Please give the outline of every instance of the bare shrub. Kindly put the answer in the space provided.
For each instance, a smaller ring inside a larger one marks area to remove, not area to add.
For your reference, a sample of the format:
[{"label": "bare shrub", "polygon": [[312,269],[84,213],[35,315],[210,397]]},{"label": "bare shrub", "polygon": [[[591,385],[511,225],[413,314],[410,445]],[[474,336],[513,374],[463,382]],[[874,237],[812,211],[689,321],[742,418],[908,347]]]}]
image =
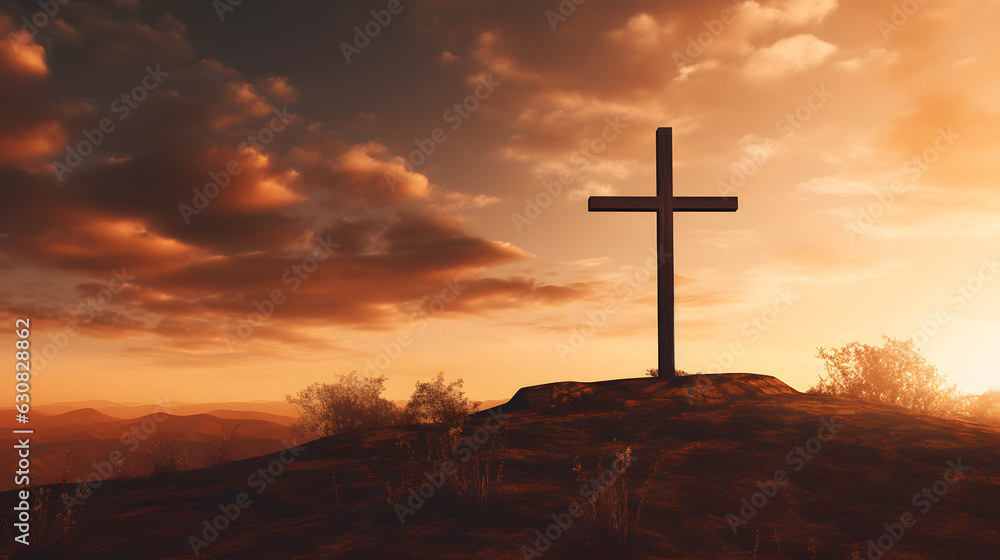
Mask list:
[{"label": "bare shrub", "polygon": [[505,422],[502,439],[498,433],[491,434],[489,442],[478,442],[462,434],[467,418],[463,418],[442,434],[428,434],[424,445],[417,445],[413,436],[397,435],[397,445],[407,450],[407,463],[397,476],[378,474],[367,463],[361,467],[368,477],[379,481],[383,488],[383,495],[389,505],[406,504],[420,485],[436,477],[440,477],[440,483],[434,483],[440,493],[450,498],[470,511],[479,512],[487,510],[503,496],[503,468],[507,453],[507,426]]},{"label": "bare shrub", "polygon": [[614,465],[618,475],[611,470],[606,471],[615,474],[610,484],[604,484],[608,477],[601,478],[606,472],[599,458],[596,475],[592,477],[587,474],[577,457],[574,470],[577,474],[577,484],[584,498],[582,506],[583,512],[578,521],[588,550],[596,558],[614,558],[626,549],[635,533],[647,499],[649,487],[661,464],[662,458],[653,465],[650,473],[643,484],[632,482],[633,459],[631,446],[617,445]]},{"label": "bare shrub", "polygon": [[188,467],[188,454],[186,450],[176,454],[174,449],[176,441],[172,433],[170,441],[164,444],[162,437],[162,433],[158,433],[156,443],[147,446],[147,450],[151,456],[152,466],[152,472],[150,476],[153,478],[157,478],[180,472],[184,470]]},{"label": "bare shrub", "polygon": [[127,456],[116,449],[111,455],[112,477],[115,479],[122,480],[132,478],[131,458],[132,452],[130,449]]},{"label": "bare shrub", "polygon": [[[507,453],[507,423],[504,422],[502,440],[499,433],[490,434],[489,442],[479,446],[472,440],[463,438],[461,427],[451,429],[448,437],[443,438],[439,447],[440,465],[446,460],[451,460],[454,464],[454,473],[446,479],[445,491],[453,496],[457,502],[472,511],[481,512],[486,510],[503,496],[503,468]],[[469,445],[462,446],[457,456],[454,451],[460,443],[477,445],[475,450]]]},{"label": "bare shrub", "polygon": [[421,473],[427,462],[424,458],[418,458],[418,453],[414,448],[412,436],[404,435],[397,435],[397,446],[408,450],[407,465],[400,475],[398,484],[393,484],[391,475],[381,475],[377,473],[367,464],[362,465],[362,469],[370,479],[378,480],[384,488],[384,497],[389,505],[405,502],[411,491],[419,484]]},{"label": "bare shrub", "polygon": [[[53,496],[52,489],[42,486],[39,478],[29,484],[31,530],[27,547],[15,539],[19,534],[12,534],[13,520],[8,520],[6,511],[2,512],[4,534],[13,558],[36,558],[39,552],[49,552],[60,549],[75,537],[86,513],[86,508],[81,496],[70,495],[70,488],[77,486],[66,483],[71,464],[72,453],[67,453],[66,468],[58,496]],[[83,505],[70,508],[70,503],[78,503]]]},{"label": "bare shrub", "polygon": [[225,424],[223,422],[219,439],[215,439],[211,434],[206,454],[205,468],[209,470],[221,470],[226,468],[232,462],[235,452],[235,441],[240,428],[238,423],[227,437],[225,431]]}]

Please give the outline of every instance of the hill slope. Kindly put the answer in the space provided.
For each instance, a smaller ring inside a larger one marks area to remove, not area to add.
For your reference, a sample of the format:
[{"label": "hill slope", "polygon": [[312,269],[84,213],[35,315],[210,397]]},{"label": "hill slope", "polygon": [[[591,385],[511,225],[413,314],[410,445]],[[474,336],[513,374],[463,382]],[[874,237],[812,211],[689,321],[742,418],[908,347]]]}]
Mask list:
[{"label": "hill slope", "polygon": [[[397,482],[409,454],[398,445],[398,435],[440,434],[442,426],[376,429],[307,442],[294,461],[282,466],[277,454],[238,461],[223,475],[187,473],[170,482],[109,481],[90,500],[83,533],[59,559],[191,559],[191,536],[206,539],[200,558],[294,559],[417,558],[524,558],[523,546],[530,547],[578,495],[574,457],[591,473],[599,458],[606,468],[615,459],[616,439],[631,444],[633,462],[625,475],[634,486],[646,481],[652,464],[662,456],[661,472],[651,480],[647,503],[628,553],[619,558],[849,560],[855,552],[868,559],[869,540],[889,545],[886,560],[996,560],[1000,551],[1000,428],[908,414],[904,410],[843,399],[798,393],[772,377],[740,373],[663,380],[648,378],[592,383],[560,383],[522,389],[502,410],[506,415],[508,455],[502,471],[507,495],[484,514],[468,513],[445,495],[434,495],[401,524],[386,501],[381,484],[363,474],[363,464]],[[589,558],[581,524],[571,526],[536,558]],[[250,500],[217,536],[202,523],[232,509],[243,492]],[[474,415],[469,427],[485,426],[491,410]],[[271,466],[272,479],[263,485],[258,470]],[[914,521],[900,533],[896,522]],[[885,524],[900,537],[887,536]]]}]

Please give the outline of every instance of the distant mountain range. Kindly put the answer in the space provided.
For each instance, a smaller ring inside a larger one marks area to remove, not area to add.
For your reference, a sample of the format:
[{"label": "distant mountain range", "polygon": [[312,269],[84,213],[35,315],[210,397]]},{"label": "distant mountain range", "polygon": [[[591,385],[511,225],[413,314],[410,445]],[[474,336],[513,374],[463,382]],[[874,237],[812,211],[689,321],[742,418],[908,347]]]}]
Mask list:
[{"label": "distant mountain range", "polygon": [[[64,477],[70,482],[91,478],[103,480],[115,451],[130,459],[133,474],[143,475],[152,472],[152,463],[148,447],[162,442],[163,449],[168,449],[172,440],[175,453],[187,452],[189,467],[203,467],[211,439],[218,441],[223,431],[228,435],[238,424],[234,461],[268,454],[285,449],[284,442],[304,443],[316,437],[293,437],[288,429],[298,418],[295,407],[284,401],[259,401],[203,403],[165,403],[169,408],[157,404],[119,403],[102,400],[89,400],[35,406],[31,409],[29,425],[14,425],[14,409],[0,409],[0,446],[11,450],[16,443],[11,430],[29,428],[36,431],[31,436],[32,481],[39,479],[42,484],[61,482]],[[15,453],[7,453],[0,458],[0,470],[11,473],[17,470]],[[0,478],[0,491],[15,489],[14,476]],[[482,402],[481,410],[507,402],[500,399]],[[398,399],[395,404],[402,406],[408,401]]]},{"label": "distant mountain range", "polygon": [[111,417],[122,419],[136,418],[157,412],[166,412],[177,415],[212,414],[216,411],[255,412],[263,413],[281,418],[289,424],[297,418],[295,407],[285,401],[257,401],[204,403],[182,402],[167,402],[161,404],[146,404],[129,402],[121,403],[103,400],[84,400],[86,401],[65,402],[34,406],[32,408],[32,414],[54,415],[82,409],[94,409]]}]

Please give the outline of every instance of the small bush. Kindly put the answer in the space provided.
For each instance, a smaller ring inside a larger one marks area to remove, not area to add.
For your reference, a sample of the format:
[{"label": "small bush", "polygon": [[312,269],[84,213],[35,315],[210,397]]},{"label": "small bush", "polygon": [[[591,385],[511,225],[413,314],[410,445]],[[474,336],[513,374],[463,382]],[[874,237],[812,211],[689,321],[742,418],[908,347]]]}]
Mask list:
[{"label": "small bush", "polygon": [[821,376],[819,383],[811,389],[811,393],[827,394],[904,407],[918,413],[941,415],[951,413],[960,408],[960,396],[955,386],[948,384],[945,376],[941,374],[920,355],[911,339],[904,341],[889,338],[883,335],[884,345],[880,347],[853,342],[840,348],[827,349],[819,348],[817,357],[824,360],[828,376]]},{"label": "small bush", "polygon": [[287,401],[296,407],[300,418],[291,428],[292,434],[297,435],[315,434],[322,437],[368,428],[392,425],[398,421],[399,413],[396,404],[380,396],[385,390],[386,377],[358,379],[356,369],[347,375],[340,375],[340,380],[336,384],[315,383],[300,391],[297,398],[286,395]]},{"label": "small bush", "polygon": [[462,390],[463,380],[459,379],[445,386],[444,373],[440,371],[432,382],[417,382],[416,387],[406,407],[406,415],[420,422],[441,423],[454,424],[475,411],[481,402],[470,402]]},{"label": "small bush", "polygon": [[1000,389],[993,388],[979,395],[967,395],[966,414],[969,419],[977,422],[1000,425]]}]

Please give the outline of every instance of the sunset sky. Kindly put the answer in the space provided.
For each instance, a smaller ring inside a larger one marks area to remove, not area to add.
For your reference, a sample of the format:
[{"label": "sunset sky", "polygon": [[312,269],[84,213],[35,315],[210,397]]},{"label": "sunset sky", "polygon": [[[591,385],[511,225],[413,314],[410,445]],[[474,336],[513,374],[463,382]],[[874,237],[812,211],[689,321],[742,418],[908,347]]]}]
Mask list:
[{"label": "sunset sky", "polygon": [[50,17],[34,2],[5,3],[0,12],[0,312],[5,328],[0,340],[13,359],[14,320],[30,317],[33,358],[32,399],[37,403],[90,399],[137,402],[271,400],[352,371],[389,377],[387,397],[406,399],[417,380],[464,378],[467,395],[479,399],[507,398],[524,385],[640,376],[656,363],[656,291],[647,263],[656,242],[653,214],[586,212],[588,195],[654,195],[654,134],[657,126],[673,127],[675,195],[738,195],[739,212],[676,215],[677,367],[693,372],[744,371],[774,375],[803,391],[824,371],[816,348],[913,336],[927,359],[968,392],[996,386],[1000,321],[1000,121],[1000,1],[777,0],[769,1],[474,2],[451,0],[337,2],[71,1]]}]

